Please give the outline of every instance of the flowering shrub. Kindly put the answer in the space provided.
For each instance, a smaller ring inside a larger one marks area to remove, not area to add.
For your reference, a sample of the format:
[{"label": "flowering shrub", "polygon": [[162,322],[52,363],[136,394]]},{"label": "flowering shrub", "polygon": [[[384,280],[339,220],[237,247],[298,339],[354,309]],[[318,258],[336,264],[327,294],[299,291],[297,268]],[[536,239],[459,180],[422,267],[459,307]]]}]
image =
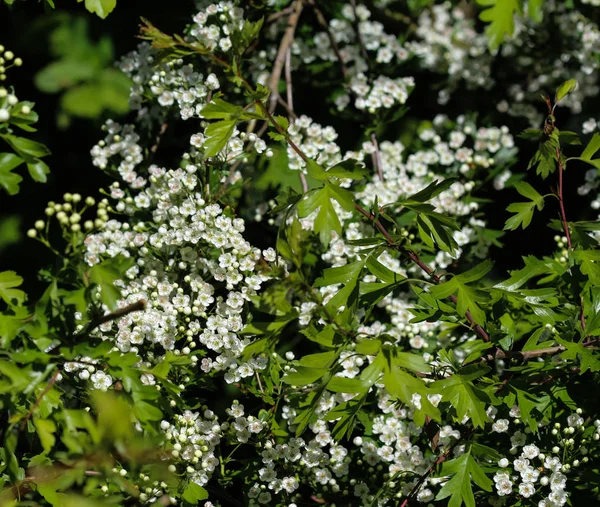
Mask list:
[{"label": "flowering shrub", "polygon": [[[232,2],[201,3],[180,34],[171,35],[144,19],[141,45],[118,63],[132,81],[130,123],[105,122],[103,138],[91,149],[92,163],[115,179],[100,199],[67,193],[61,203],[51,201],[28,235],[57,254],[56,266],[39,274],[48,286],[40,300],[29,303],[16,272],[0,272],[2,358],[0,362],[0,402],[4,408],[0,462],[1,505],[402,505],[503,505],[552,507],[598,500],[600,417],[592,387],[598,380],[600,319],[598,224],[565,197],[574,187],[598,209],[597,111],[586,111],[581,135],[562,128],[568,116],[584,110],[584,101],[597,96],[597,26],[580,11],[553,1],[529,3],[526,18],[520,2],[481,1],[483,26],[468,6],[439,2],[410,2],[396,13],[387,1],[364,4],[297,0],[261,7]],[[0,135],[17,153],[0,154],[0,183],[12,193],[16,158],[36,166],[41,156],[20,151],[11,130],[33,120],[30,103],[18,103],[13,90],[0,87]],[[536,227],[546,219],[552,230],[535,232],[554,239],[555,247],[540,258],[525,250],[519,266],[507,273],[493,265],[505,236]],[[454,112],[451,97],[464,91],[489,94],[488,110]],[[432,118],[410,117],[411,98],[422,88],[439,107]],[[546,49],[548,24],[559,23],[561,49]],[[433,73],[442,85],[432,92],[418,77]],[[519,198],[504,210],[494,200]],[[400,38],[393,32],[398,23],[407,29]],[[500,216],[504,231],[493,228]]]}]

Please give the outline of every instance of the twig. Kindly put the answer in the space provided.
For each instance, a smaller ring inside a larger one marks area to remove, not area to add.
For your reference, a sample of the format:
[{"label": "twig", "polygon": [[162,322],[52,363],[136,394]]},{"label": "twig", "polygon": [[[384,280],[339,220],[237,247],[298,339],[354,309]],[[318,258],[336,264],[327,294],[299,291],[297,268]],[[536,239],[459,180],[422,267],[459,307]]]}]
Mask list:
[{"label": "twig", "polygon": [[384,181],[384,178],[382,166],[382,159],[381,154],[378,143],[375,133],[371,133],[371,139],[374,146],[375,150],[372,155],[373,164],[376,169],[378,176],[381,181]]},{"label": "twig", "polygon": [[[559,346],[550,347],[526,351],[504,351],[500,349],[496,349],[493,353],[487,354],[475,360],[465,364],[463,366],[476,363],[489,362],[498,359],[516,359],[525,362],[538,357],[554,355],[565,351],[568,348],[560,344]],[[595,339],[582,343],[583,347],[590,347],[598,343],[599,339]]]},{"label": "twig", "polygon": [[338,45],[323,14],[318,7],[315,0],[308,0],[310,4],[313,9],[319,23],[325,30],[329,40],[332,48],[335,54],[340,65],[344,80],[348,77],[348,70],[346,67]]},{"label": "twig", "polygon": [[292,77],[291,70],[291,49],[289,46],[285,55],[285,71],[286,87],[287,105],[291,114],[294,114],[293,95]]},{"label": "twig", "polygon": [[564,167],[562,162],[559,147],[556,148],[556,153],[558,165],[558,176],[559,184],[558,195],[559,205],[562,223],[566,238],[569,249],[573,248],[572,246],[568,224],[564,205],[563,192],[563,173]]},{"label": "twig", "polygon": [[301,13],[303,9],[303,0],[296,0],[294,4],[294,9],[288,20],[288,25],[282,39],[274,62],[274,66],[268,81],[268,87],[271,92],[269,100],[269,109],[271,113],[275,110],[278,94],[278,85],[283,69],[285,62],[287,50],[291,45],[293,41],[296,28]]},{"label": "twig", "polygon": [[285,109],[290,119],[295,119],[298,117],[297,116],[291,107],[290,107],[288,102],[287,102],[279,95],[277,98],[277,102]]},{"label": "twig", "polygon": [[[291,49],[289,46],[286,52],[285,65],[286,93],[287,99],[287,105],[279,95],[278,100],[287,108],[290,123],[297,117],[293,109],[293,88],[291,66]],[[304,194],[308,191],[308,183],[302,170],[299,170],[298,172]]]},{"label": "twig", "polygon": [[162,138],[168,127],[168,123],[164,122],[161,126],[159,132],[156,137],[155,139],[155,143],[150,149],[151,153],[156,153],[162,139]]},{"label": "twig", "polygon": [[27,423],[32,416],[36,408],[38,407],[46,393],[51,389],[53,385],[56,381],[60,373],[60,369],[57,369],[46,386],[40,394],[33,405],[28,412],[26,416],[23,420],[20,426],[20,430],[23,431]]},{"label": "twig", "polygon": [[[388,242],[388,246],[395,249],[401,253],[404,253],[428,275],[434,283],[439,284],[441,281],[440,277],[434,273],[432,269],[428,266],[413,252],[404,250],[395,242],[387,230],[373,214],[367,211],[359,205],[355,203],[355,209],[374,223],[375,227],[382,233]],[[466,311],[465,316],[469,322],[472,330],[486,342],[490,341],[489,335],[487,333],[480,325],[476,323],[469,311]],[[448,297],[453,303],[457,304],[457,298],[453,294]]]},{"label": "twig", "polygon": [[455,449],[457,445],[471,434],[472,430],[469,429],[459,438],[455,440],[455,442],[440,455],[434,464],[422,475],[401,504],[400,507],[407,507],[410,500],[412,500],[417,495],[419,490],[428,477],[433,473],[438,466],[447,460],[451,452]]},{"label": "twig", "polygon": [[356,7],[356,0],[350,0],[354,17],[353,24],[356,34],[357,39],[359,43],[361,54],[368,68],[369,68],[369,59],[364,42],[362,35],[360,32],[360,27],[357,14]]},{"label": "twig", "polygon": [[264,395],[264,391],[260,377],[258,371],[256,371],[256,377],[258,382],[259,388],[262,394]]},{"label": "twig", "polygon": [[274,22],[282,17],[287,15],[291,13],[294,9],[294,6],[290,6],[286,8],[279,12],[274,13],[268,16],[265,22],[266,24],[270,24]]},{"label": "twig", "polygon": [[118,319],[124,316],[134,312],[141,311],[145,310],[146,306],[146,300],[139,300],[139,301],[118,309],[113,312],[107,314],[96,318],[91,321],[88,326],[85,332],[88,333],[105,323],[111,321]]}]

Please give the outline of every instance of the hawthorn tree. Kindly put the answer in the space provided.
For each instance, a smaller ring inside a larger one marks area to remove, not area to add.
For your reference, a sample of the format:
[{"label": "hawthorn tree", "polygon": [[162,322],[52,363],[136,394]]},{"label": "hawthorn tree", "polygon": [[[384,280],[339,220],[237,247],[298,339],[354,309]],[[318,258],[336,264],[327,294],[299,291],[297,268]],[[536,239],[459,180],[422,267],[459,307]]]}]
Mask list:
[{"label": "hawthorn tree", "polygon": [[[1,407],[0,498],[1,505],[95,506],[100,505],[431,505],[556,506],[598,501],[600,418],[593,386],[599,381],[600,287],[598,197],[600,135],[596,130],[600,34],[590,2],[480,0],[469,2],[295,1],[200,3],[180,33],[164,33],[160,20],[142,20],[139,47],[117,63],[132,81],[128,122],[106,121],[101,139],[91,150],[93,165],[115,178],[101,198],[66,192],[63,202],[50,202],[27,236],[56,255],[54,266],[39,270],[47,289],[34,301],[19,288],[23,280],[14,270],[0,271],[0,403]],[[1,45],[0,130],[0,185],[9,195],[19,192],[24,167],[36,182],[46,181],[48,148],[34,140],[35,104],[21,100],[6,75],[22,62]],[[518,228],[555,241],[542,257],[523,249],[516,270],[497,268],[503,244]],[[565,198],[575,186],[582,197],[579,202]],[[501,216],[503,231],[488,224]],[[433,107],[420,109],[416,95]],[[498,202],[516,198],[505,210]]]}]

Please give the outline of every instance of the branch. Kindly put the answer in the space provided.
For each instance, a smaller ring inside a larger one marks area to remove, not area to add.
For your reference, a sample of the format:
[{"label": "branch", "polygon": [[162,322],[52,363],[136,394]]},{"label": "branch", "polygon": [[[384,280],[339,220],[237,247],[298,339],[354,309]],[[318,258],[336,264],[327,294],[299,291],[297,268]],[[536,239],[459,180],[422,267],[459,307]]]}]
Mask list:
[{"label": "branch", "polygon": [[20,426],[20,430],[23,431],[27,423],[32,416],[36,408],[38,407],[46,393],[48,392],[56,381],[60,373],[60,369],[57,369],[46,386],[40,394],[33,405],[28,412],[26,416],[23,420]]},{"label": "branch", "polygon": [[463,439],[469,436],[472,431],[473,430],[469,429],[459,438],[454,441],[454,443],[441,454],[439,456],[435,463],[423,474],[401,504],[400,507],[407,507],[410,500],[414,498],[425,481],[434,471],[438,466],[447,460],[450,454]]},{"label": "branch", "polygon": [[374,146],[375,150],[372,155],[373,164],[376,169],[378,176],[381,181],[385,181],[384,180],[382,165],[382,159],[381,154],[375,133],[371,133],[371,139]]},{"label": "branch", "polygon": [[338,45],[330,30],[330,28],[323,14],[318,7],[315,0],[308,0],[316,16],[319,23],[325,30],[329,40],[332,48],[340,65],[341,70],[345,81],[348,75],[348,71],[346,67]]},{"label": "branch", "polygon": [[[375,216],[375,215],[367,211],[359,205],[355,203],[355,209],[374,223],[375,227],[382,233],[388,242],[388,246],[395,249],[399,252],[405,254],[427,274],[434,283],[438,284],[442,281],[439,276],[434,274],[433,270],[426,264],[413,252],[402,249],[394,240],[386,229]],[[471,313],[468,310],[465,314],[466,319],[469,321],[471,329],[486,342],[490,341],[489,334],[478,324],[474,320]],[[453,303],[457,304],[457,299],[453,294],[448,297]]]},{"label": "branch", "polygon": [[279,97],[278,85],[284,66],[287,52],[293,41],[296,28],[301,13],[303,8],[303,0],[296,0],[294,9],[288,20],[288,25],[282,39],[275,59],[274,66],[267,85],[271,92],[269,100],[269,108],[270,112],[274,111],[276,106],[278,95]]},{"label": "branch", "polygon": [[563,192],[563,173],[564,167],[562,162],[559,148],[557,146],[556,150],[556,154],[558,163],[558,175],[559,183],[558,196],[560,212],[563,227],[567,241],[569,249],[573,248],[571,241],[567,218],[564,205]]},{"label": "branch", "polygon": [[139,301],[118,309],[113,312],[107,314],[96,318],[91,321],[88,326],[85,332],[88,333],[105,323],[111,321],[118,319],[124,316],[134,312],[141,311],[145,310],[146,306],[146,300],[139,300]]},{"label": "branch", "polygon": [[[538,357],[555,355],[568,349],[564,346],[560,345],[558,346],[550,347],[526,351],[504,351],[500,349],[496,349],[493,353],[487,354],[478,359],[465,364],[463,366],[476,363],[489,362],[498,359],[516,359],[525,362]],[[584,348],[590,347],[596,344],[600,339],[594,339],[583,343]]]},{"label": "branch", "polygon": [[353,24],[356,34],[357,39],[359,43],[361,54],[366,64],[369,68],[369,59],[364,42],[362,36],[360,32],[359,23],[356,10],[356,0],[351,0],[351,4],[354,17]]}]

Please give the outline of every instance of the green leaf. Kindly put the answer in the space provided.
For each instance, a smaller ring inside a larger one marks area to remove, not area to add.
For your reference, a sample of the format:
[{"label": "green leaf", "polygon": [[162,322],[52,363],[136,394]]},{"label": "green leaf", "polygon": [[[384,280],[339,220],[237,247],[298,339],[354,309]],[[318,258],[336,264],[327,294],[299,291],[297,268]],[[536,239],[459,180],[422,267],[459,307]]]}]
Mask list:
[{"label": "green leaf", "polygon": [[518,289],[532,278],[540,275],[549,272],[549,268],[545,262],[540,260],[533,256],[528,256],[523,258],[525,265],[525,267],[519,270],[511,271],[511,275],[509,279],[494,285],[494,288],[496,288],[508,291],[514,291]]},{"label": "green leaf", "polygon": [[579,158],[584,161],[591,161],[593,157],[600,148],[600,133],[596,132],[591,139]]},{"label": "green leaf", "polygon": [[525,182],[519,182],[514,185],[515,187],[520,194],[532,200],[529,202],[520,202],[511,204],[507,207],[507,211],[517,213],[508,219],[507,220],[504,227],[505,230],[515,230],[520,226],[524,229],[529,226],[533,217],[533,211],[536,206],[541,211],[544,206],[544,197],[539,194],[531,185]]},{"label": "green leaf", "polygon": [[489,371],[489,367],[471,366],[466,368],[446,379],[436,381],[431,385],[432,391],[441,394],[443,400],[448,402],[453,406],[456,411],[458,421],[462,421],[467,414],[475,426],[483,428],[488,420],[486,412],[486,405],[489,401],[489,397],[482,391],[473,385],[474,380],[484,375]]},{"label": "green leaf", "polygon": [[214,157],[220,153],[227,144],[227,143],[233,134],[236,124],[236,120],[224,120],[212,123],[206,128],[205,133],[207,137],[204,142],[204,152],[206,157]]},{"label": "green leaf", "polygon": [[471,455],[471,448],[466,453],[459,457],[443,463],[439,474],[441,477],[452,475],[449,481],[445,483],[434,500],[438,501],[450,497],[450,499],[446,505],[449,507],[459,507],[464,504],[468,507],[476,507],[475,497],[472,490],[471,481],[475,482],[481,488],[486,491],[491,492],[493,483],[486,475]]},{"label": "green leaf", "polygon": [[298,213],[300,218],[305,218],[319,208],[314,224],[314,231],[320,235],[321,242],[327,246],[331,240],[333,230],[341,235],[342,227],[336,212],[331,202],[331,198],[335,200],[345,209],[349,211],[354,209],[353,194],[349,191],[327,181],[325,181],[325,185],[319,189],[315,189],[306,194],[302,200],[298,203]]},{"label": "green leaf", "polygon": [[44,145],[26,138],[16,136],[9,134],[0,134],[0,135],[14,150],[19,156],[29,163],[34,163],[39,158],[49,155],[50,153],[49,149]]},{"label": "green leaf", "polygon": [[585,286],[596,286],[600,285],[600,250],[575,250],[571,253],[574,258],[579,264],[582,273],[587,276],[589,280]]},{"label": "green leaf", "polygon": [[208,499],[208,493],[203,487],[199,485],[194,482],[190,481],[185,488],[182,495],[182,498],[193,505],[197,505],[199,501]]},{"label": "green leaf", "polygon": [[577,85],[577,79],[570,79],[561,84],[557,89],[555,97],[555,104],[561,101],[563,98],[576,89]]},{"label": "green leaf", "polygon": [[559,344],[563,345],[566,349],[561,355],[561,359],[572,360],[579,359],[580,365],[580,375],[588,371],[596,372],[600,371],[600,359],[591,349],[578,342],[571,342],[564,340],[559,337],[555,337]]},{"label": "green leaf", "polygon": [[34,418],[34,426],[35,426],[43,448],[45,452],[49,452],[54,445],[56,441],[54,434],[57,429],[56,424],[51,419],[46,419]]},{"label": "green leaf", "polygon": [[323,276],[319,278],[314,282],[313,287],[317,288],[335,284],[346,283],[357,276],[362,270],[365,264],[365,261],[355,261],[355,262],[338,267],[332,268],[326,268],[323,273]]},{"label": "green leaf", "polygon": [[22,177],[20,175],[10,172],[24,162],[22,158],[12,153],[0,153],[0,187],[4,188],[9,195],[16,195],[19,191],[19,186],[22,181]]},{"label": "green leaf", "polygon": [[314,368],[299,366],[295,366],[296,371],[287,373],[282,379],[283,382],[292,385],[298,385],[300,386],[314,383],[330,371],[328,368]]},{"label": "green leaf", "polygon": [[360,180],[369,174],[369,170],[361,163],[355,160],[347,159],[333,166],[326,171],[326,175],[342,178],[347,178],[355,180]]},{"label": "green leaf", "polygon": [[406,202],[414,202],[423,203],[428,201],[435,197],[452,186],[456,182],[457,182],[459,178],[451,177],[439,182],[436,180],[431,183],[426,187],[417,193],[410,196],[405,199]]},{"label": "green leaf", "polygon": [[207,119],[217,119],[232,120],[238,119],[243,111],[243,107],[231,104],[220,98],[217,97],[212,99],[210,103],[206,104],[200,112],[201,116]]},{"label": "green leaf", "polygon": [[529,0],[527,5],[528,7],[528,15],[534,22],[538,23],[542,21],[543,17],[543,8],[544,0]]},{"label": "green leaf", "polygon": [[124,257],[119,255],[104,261],[90,268],[88,275],[90,281],[101,288],[101,299],[109,308],[114,309],[120,296],[120,290],[114,284],[114,282],[123,278],[125,273],[134,263],[133,259]]},{"label": "green leaf", "polygon": [[21,285],[23,281],[23,278],[19,276],[13,271],[0,272],[0,299],[4,300],[9,305],[20,305],[26,300],[26,294],[21,290],[14,288]]},{"label": "green leaf", "polygon": [[486,30],[486,34],[488,37],[488,43],[491,50],[498,48],[506,36],[511,36],[514,31],[514,18],[515,14],[520,14],[520,6],[518,0],[477,0],[477,4],[488,7],[480,13],[479,17],[482,21],[490,23]]},{"label": "green leaf", "polygon": [[487,260],[468,271],[455,276],[446,282],[430,288],[429,292],[432,297],[437,300],[446,298],[455,293],[457,298],[457,303],[456,307],[457,311],[461,316],[466,314],[468,310],[477,324],[484,324],[486,320],[485,312],[479,307],[478,302],[482,302],[482,298],[478,293],[477,289],[471,288],[466,285],[482,278],[492,269],[493,265],[491,261]]},{"label": "green leaf", "polygon": [[[85,7],[89,12],[97,14],[100,18],[104,19],[113,11],[116,6],[116,0],[85,0]],[[84,0],[78,0],[79,3]]]},{"label": "green leaf", "polygon": [[560,150],[560,144],[559,140],[560,136],[560,131],[556,128],[554,128],[551,133],[540,142],[538,149],[528,164],[528,169],[536,167],[536,174],[540,175],[543,179],[547,178],[550,174],[554,172],[556,168],[557,156],[557,149]]},{"label": "green leaf", "polygon": [[49,167],[42,160],[36,159],[35,161],[27,164],[28,171],[33,180],[37,182],[43,183],[47,182],[47,176],[50,172]]}]

